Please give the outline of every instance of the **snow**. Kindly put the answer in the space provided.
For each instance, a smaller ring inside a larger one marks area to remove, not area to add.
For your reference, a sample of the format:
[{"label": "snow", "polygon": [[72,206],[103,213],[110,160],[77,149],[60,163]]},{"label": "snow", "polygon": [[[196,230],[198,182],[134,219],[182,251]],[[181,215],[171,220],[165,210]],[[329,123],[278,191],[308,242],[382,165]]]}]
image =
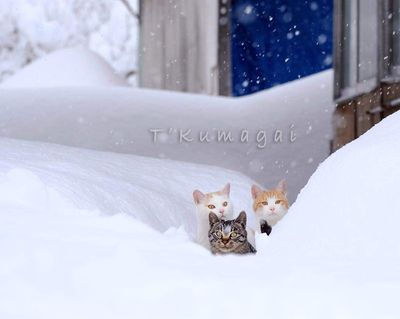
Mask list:
[{"label": "snow", "polygon": [[[52,52],[73,46],[86,46],[106,60],[119,75],[127,79],[131,85],[136,83],[137,66],[138,19],[129,13],[122,1],[106,0],[2,0],[0,4],[0,49],[0,82],[19,71],[23,67]],[[134,11],[138,11],[138,0],[128,0]]]},{"label": "snow", "polygon": [[[165,160],[68,148],[63,146],[1,139],[0,180],[0,258],[3,262],[0,266],[0,317],[26,316],[30,318],[46,318],[57,313],[59,318],[83,318],[94,315],[104,318],[117,316],[122,319],[133,313],[147,313],[150,304],[161,299],[167,286],[157,287],[157,282],[163,278],[168,281],[155,259],[167,257],[168,268],[163,271],[168,275],[176,260],[168,258],[168,254],[181,251],[194,251],[197,260],[201,263],[203,258],[209,255],[208,251],[191,242],[195,227],[195,208],[192,199],[193,188],[211,191],[221,188],[227,180],[231,181],[236,210],[245,209],[250,212],[251,203],[246,200],[252,181],[240,174],[218,168]],[[111,302],[103,306],[97,304],[107,299]],[[152,273],[152,263],[157,268],[156,273]],[[189,281],[181,285],[191,286]],[[104,294],[99,292],[105,288]]]},{"label": "snow", "polygon": [[[23,69],[0,86],[0,318],[156,318],[325,318],[399,318],[397,300],[400,293],[400,250],[398,189],[400,153],[400,113],[390,116],[358,139],[328,157],[332,111],[332,72],[328,71],[250,96],[234,99],[127,88],[102,59],[84,48],[71,48],[53,53]],[[214,256],[193,241],[196,225],[192,190],[214,191],[229,182],[236,213],[245,208],[252,226],[250,187],[255,181],[268,188],[284,177],[288,180],[290,201],[294,203],[285,217],[274,229],[271,236],[257,235],[257,256]],[[129,25],[120,7],[112,11],[108,20],[112,27],[103,29],[97,14],[91,15],[90,4],[85,15],[97,34],[85,40],[111,58],[127,56],[121,52],[133,50],[135,37],[119,32],[115,39],[113,30]],[[17,30],[26,30],[17,45],[34,43],[33,52],[45,44],[45,51],[58,47],[54,32],[63,29],[51,16],[59,11],[53,7],[46,22],[48,32],[41,32],[40,20],[6,20],[3,25],[26,22]],[[43,17],[36,0],[30,2],[35,17]],[[202,131],[213,137],[209,143],[199,143]],[[8,26],[1,43],[9,41],[14,29]],[[220,129],[228,133],[227,142],[217,141]],[[57,13],[67,21],[73,18],[67,10]],[[27,56],[21,56],[10,64],[23,65]],[[254,19],[255,10],[251,8],[243,19]],[[116,58],[121,65],[134,65],[133,61]],[[0,70],[16,70],[6,62]],[[312,2],[309,9],[318,10],[318,3]],[[154,129],[162,131],[155,142]],[[128,39],[129,45],[115,50]],[[249,140],[240,139],[248,132]],[[116,46],[103,44],[111,40]]]},{"label": "snow", "polygon": [[[400,114],[394,114],[365,134],[328,158],[332,110],[332,75],[329,71],[243,98],[232,99],[102,85],[102,63],[95,62],[93,85],[74,87],[76,77],[66,77],[61,86],[34,88],[35,72],[24,77],[31,88],[0,89],[0,286],[0,318],[130,318],[134,317],[193,318],[217,317],[248,318],[398,318],[397,301],[400,290],[400,255],[396,196],[398,180]],[[196,225],[192,191],[197,188],[205,192],[217,190],[229,181],[236,214],[244,208],[248,213],[250,225],[254,225],[251,204],[250,186],[256,181],[267,187],[275,184],[284,177],[288,180],[290,201],[297,199],[283,220],[274,228],[271,236],[257,235],[257,256],[214,256],[193,241]],[[232,142],[216,141],[219,129],[231,132]],[[199,143],[199,133],[206,131],[214,139],[207,143]],[[186,131],[191,142],[179,141],[179,130]],[[152,129],[162,129],[155,144]],[[248,130],[249,141],[240,140]],[[81,66],[86,67],[92,59],[86,59]]]},{"label": "snow", "polygon": [[[337,261],[346,260],[345,264],[351,264],[356,272],[352,275],[359,280],[367,278],[372,281],[381,278],[389,279],[395,283],[399,278],[400,255],[399,236],[397,228],[399,221],[398,213],[399,205],[395,199],[398,193],[397,185],[400,178],[398,166],[400,157],[400,143],[398,136],[400,129],[400,113],[396,113],[374,127],[354,142],[345,146],[322,163],[301,192],[291,210],[291,218],[284,221],[281,227],[285,229],[285,233],[275,237],[274,240],[285,242],[289,250],[292,241],[296,241],[298,248],[294,257],[302,255],[319,260],[319,264],[333,264]],[[305,220],[312,220],[313,223],[302,224],[301,231],[312,236],[299,237],[298,224]]]},{"label": "snow", "polygon": [[[83,148],[171,159],[222,167],[241,172],[266,187],[277,184],[283,177],[288,180],[290,202],[294,201],[298,193],[321,161],[329,155],[329,146],[331,135],[331,120],[334,107],[332,100],[332,72],[328,71],[243,98],[225,98],[152,90],[117,87],[82,87],[0,90],[0,136],[61,144]],[[218,141],[218,133],[231,133],[234,142]],[[207,133],[214,139],[208,143],[200,142],[200,133]],[[153,129],[162,129],[161,138],[154,143]],[[180,132],[187,135],[191,142],[180,139]],[[240,138],[248,130],[248,140]],[[292,166],[293,159],[297,165]]]},{"label": "snow", "polygon": [[397,300],[400,290],[399,266],[400,261],[397,190],[400,173],[398,166],[400,159],[400,114],[393,114],[361,137],[335,153],[321,164],[283,220],[275,227],[271,236],[257,236],[257,256],[230,256],[216,257],[191,241],[194,218],[194,206],[191,202],[191,191],[195,186],[206,191],[212,190],[229,180],[232,184],[232,196],[237,210],[251,205],[249,186],[252,181],[237,173],[213,167],[180,162],[70,148],[59,145],[4,139],[0,140],[0,267],[0,318],[67,318],[130,318],[134,317],[193,318],[218,317],[281,318],[398,318]]},{"label": "snow", "polygon": [[12,76],[0,84],[0,88],[40,88],[63,87],[69,87],[74,86],[78,87],[87,86],[94,86],[98,87],[105,86],[121,86],[126,85],[125,81],[117,75],[105,61],[98,55],[83,47],[74,47],[56,51],[41,58],[28,65]]},{"label": "snow", "polygon": [[[251,181],[238,173],[219,168],[203,166],[187,163],[128,155],[89,151],[78,149],[72,149],[56,145],[0,139],[1,154],[0,167],[5,171],[11,170],[15,165],[19,170],[10,172],[5,175],[7,181],[1,188],[1,199],[18,203],[23,197],[23,203],[30,202],[31,208],[44,207],[47,211],[59,210],[59,205],[46,206],[48,200],[52,201],[50,194],[64,192],[66,197],[73,199],[73,204],[80,208],[88,210],[98,210],[106,214],[124,213],[132,216],[160,231],[166,231],[170,226],[178,227],[183,226],[194,237],[194,205],[191,192],[196,188],[206,191],[215,191],[221,188],[230,180],[236,189],[231,191],[236,197],[244,199],[250,191]],[[237,209],[250,211],[251,205],[243,200],[239,200]],[[34,172],[30,172],[32,168],[36,168]]]}]

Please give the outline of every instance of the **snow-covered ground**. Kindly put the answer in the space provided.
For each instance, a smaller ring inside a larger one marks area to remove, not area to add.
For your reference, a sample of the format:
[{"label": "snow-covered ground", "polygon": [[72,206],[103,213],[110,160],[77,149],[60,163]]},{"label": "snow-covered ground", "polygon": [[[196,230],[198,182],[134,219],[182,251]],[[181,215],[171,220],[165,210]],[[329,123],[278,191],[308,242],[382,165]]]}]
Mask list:
[{"label": "snow-covered ground", "polygon": [[[206,192],[221,188],[228,180],[232,185],[232,197],[237,213],[242,209],[251,212],[250,187],[254,180],[268,187],[286,176],[292,202],[320,163],[328,156],[332,105],[332,75],[330,71],[244,98],[231,99],[99,85],[99,76],[87,78],[86,87],[71,87],[75,80],[72,76],[50,88],[0,89],[0,318],[156,318],[319,318],[398,318],[397,301],[400,291],[400,234],[397,230],[399,205],[396,200],[400,172],[398,166],[400,159],[400,114],[392,115],[360,138],[332,155],[320,165],[283,220],[275,227],[271,236],[257,236],[258,255],[215,257],[192,241],[196,226],[192,192],[196,187]],[[207,130],[213,138],[218,130],[231,131],[235,142],[199,143],[197,133]],[[37,72],[21,74],[17,82],[42,81],[47,75],[39,70],[47,68],[41,65]],[[190,129],[192,142],[180,143],[175,132]],[[154,144],[149,129],[167,129]],[[247,128],[250,141],[242,143],[237,137]],[[282,130],[283,142],[273,142],[275,130]],[[259,130],[266,130],[266,140],[256,140]],[[102,70],[102,61],[94,60],[93,69]],[[296,134],[296,141],[290,142],[290,130]]]},{"label": "snow-covered ground", "polygon": [[[5,137],[47,142],[92,149],[171,159],[217,166],[242,172],[266,187],[271,187],[284,177],[288,180],[290,202],[294,201],[297,195],[321,161],[329,155],[329,143],[331,135],[331,119],[334,106],[332,100],[332,72],[328,71],[243,98],[226,98],[112,86],[99,88],[98,83],[105,83],[102,61],[98,61],[98,73],[103,76],[81,77],[87,87],[73,87],[75,82],[62,81],[65,85],[55,80],[51,88],[13,89],[0,89],[0,137]],[[43,81],[39,71],[34,78],[28,68],[16,75],[18,82],[31,87],[41,82],[49,83],[47,75]],[[233,142],[218,140],[218,133],[231,134]],[[211,139],[209,143],[199,141],[200,134],[206,134]],[[73,59],[64,65],[84,64],[84,57],[77,62]],[[153,129],[163,130],[155,143]],[[180,140],[180,132],[192,141]],[[110,82],[114,83],[114,75],[110,74]],[[46,69],[45,63],[41,63],[39,68]],[[248,131],[248,139],[241,140]],[[90,70],[96,69],[94,65],[90,64]],[[65,79],[74,79],[72,75]]]},{"label": "snow-covered ground", "polygon": [[[80,45],[88,47],[107,61],[115,72],[128,80],[132,84],[136,83],[138,47],[138,19],[130,14],[122,1],[108,0],[0,0],[0,82],[19,72],[22,68],[54,51]],[[134,11],[138,12],[138,0],[127,0]]]},{"label": "snow-covered ground", "polygon": [[110,66],[99,56],[88,49],[83,47],[76,47],[56,51],[56,52],[47,55],[40,59],[30,64],[0,84],[0,88],[40,88],[63,87],[81,87],[94,86],[98,87],[111,86],[122,86],[127,85],[121,77],[117,76]]},{"label": "snow-covered ground", "polygon": [[[97,210],[107,215],[122,213],[132,216],[160,231],[165,231],[170,227],[183,227],[194,237],[194,205],[192,197],[193,190],[197,188],[206,191],[214,191],[220,189],[228,182],[232,182],[232,195],[238,198],[237,210],[243,209],[250,212],[251,203],[247,202],[246,195],[250,194],[251,180],[238,173],[224,169],[162,159],[84,150],[55,145],[4,139],[0,139],[1,158],[0,165],[3,173],[12,170],[5,177],[6,183],[1,186],[0,198],[14,202],[30,203],[33,209],[42,207],[46,210],[60,210],[57,200],[52,207],[52,194],[63,193],[77,207],[87,210]],[[34,175],[28,173],[33,167]],[[13,167],[19,168],[14,172]]]},{"label": "snow-covered ground", "polygon": [[232,196],[237,208],[249,207],[251,203],[249,188],[251,181],[239,174],[211,167],[128,155],[105,153],[39,143],[2,139],[0,145],[0,318],[152,318],[244,318],[399,318],[397,300],[400,293],[400,234],[397,228],[400,206],[397,202],[400,154],[400,113],[391,116],[358,139],[332,155],[319,167],[286,216],[269,237],[261,236],[257,238],[258,255],[254,256],[233,256],[215,257],[190,240],[194,220],[194,208],[191,202],[191,192],[195,185],[205,191],[214,189],[228,180],[232,182]]}]

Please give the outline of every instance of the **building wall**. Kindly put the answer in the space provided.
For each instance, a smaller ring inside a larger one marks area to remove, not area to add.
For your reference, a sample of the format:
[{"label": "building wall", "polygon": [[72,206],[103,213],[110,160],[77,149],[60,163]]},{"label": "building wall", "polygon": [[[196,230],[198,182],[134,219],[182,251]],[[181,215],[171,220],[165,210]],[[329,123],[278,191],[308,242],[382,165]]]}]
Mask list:
[{"label": "building wall", "polygon": [[217,67],[218,55],[218,0],[171,0],[167,1],[153,0],[141,0],[140,5],[141,22],[140,35],[140,66],[139,83],[141,87],[172,90],[187,92],[210,94],[214,95],[218,94],[218,71]]},{"label": "building wall", "polygon": [[400,0],[335,0],[335,84],[335,97],[337,108],[334,117],[335,131],[336,131],[332,146],[333,151],[341,147],[361,135],[385,117],[400,109],[400,49],[399,25],[400,17]]}]

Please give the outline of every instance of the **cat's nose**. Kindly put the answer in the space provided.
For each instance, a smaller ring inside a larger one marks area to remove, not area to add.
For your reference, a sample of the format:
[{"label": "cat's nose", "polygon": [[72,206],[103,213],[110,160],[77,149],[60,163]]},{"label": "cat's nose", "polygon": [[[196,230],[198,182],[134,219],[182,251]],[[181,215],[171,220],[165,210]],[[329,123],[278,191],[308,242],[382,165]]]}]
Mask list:
[{"label": "cat's nose", "polygon": [[275,207],[270,208],[271,211],[274,212],[275,211]]},{"label": "cat's nose", "polygon": [[220,209],[219,213],[220,212],[222,215],[224,213],[224,209]]}]

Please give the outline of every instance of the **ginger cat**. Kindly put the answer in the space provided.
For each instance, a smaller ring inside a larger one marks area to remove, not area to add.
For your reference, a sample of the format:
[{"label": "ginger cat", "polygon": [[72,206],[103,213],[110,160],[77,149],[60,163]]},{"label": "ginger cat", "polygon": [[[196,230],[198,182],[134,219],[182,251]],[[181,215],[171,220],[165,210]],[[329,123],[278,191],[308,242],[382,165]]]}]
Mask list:
[{"label": "ginger cat", "polygon": [[287,188],[285,180],[281,180],[278,184],[276,188],[269,190],[263,190],[255,185],[252,186],[251,191],[253,199],[253,209],[255,213],[257,220],[257,224],[261,227],[257,227],[259,232],[264,233],[270,234],[274,225],[284,217],[288,210],[289,204],[286,196],[287,194]]}]

